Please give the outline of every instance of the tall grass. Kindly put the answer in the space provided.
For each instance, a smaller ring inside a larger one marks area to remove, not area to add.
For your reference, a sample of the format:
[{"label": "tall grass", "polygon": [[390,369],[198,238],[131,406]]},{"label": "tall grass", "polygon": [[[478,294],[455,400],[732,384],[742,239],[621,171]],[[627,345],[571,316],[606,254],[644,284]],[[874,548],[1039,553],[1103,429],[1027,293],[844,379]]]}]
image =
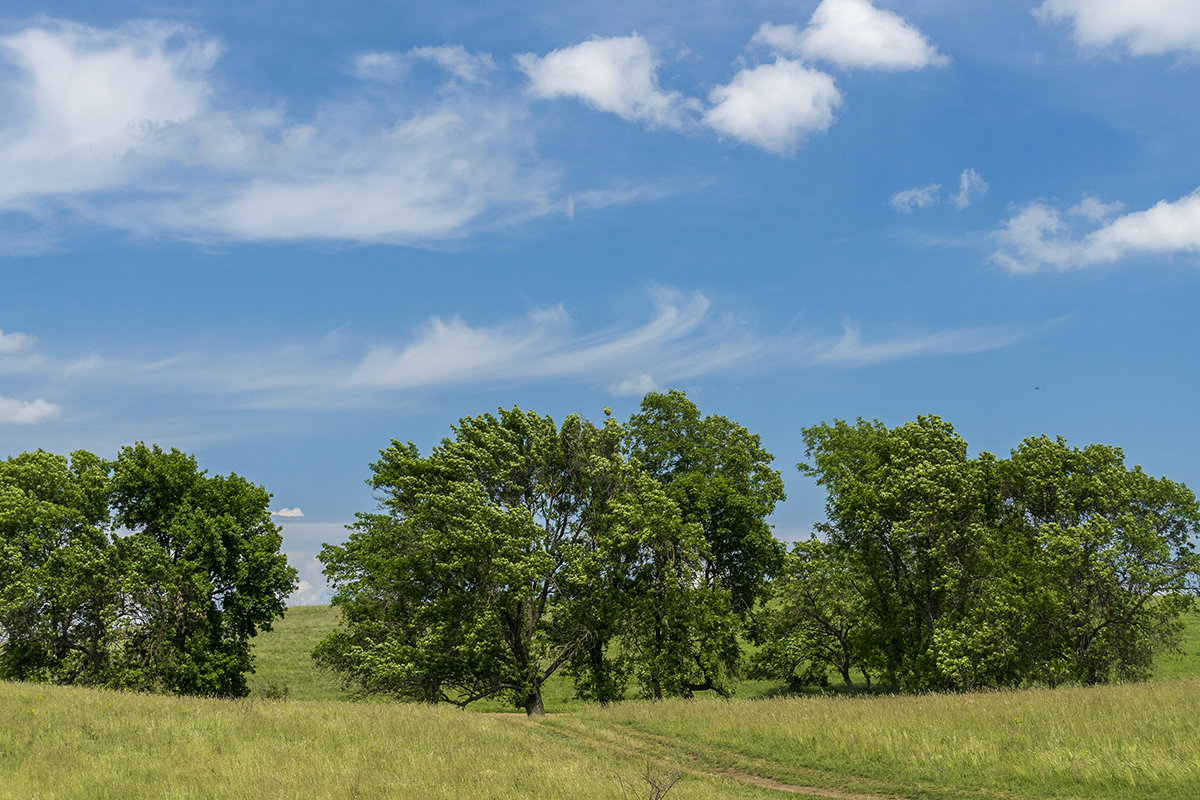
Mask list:
[{"label": "tall grass", "polygon": [[[0,798],[56,800],[263,799],[422,798],[456,800],[468,798],[623,798],[620,778],[634,776],[646,766],[643,760],[588,750],[567,739],[549,736],[522,716],[472,714],[452,709],[405,705],[332,702],[229,701],[137,695],[84,689],[0,683]],[[683,797],[755,796],[719,779],[695,779]]]},{"label": "tall grass", "polygon": [[697,703],[629,704],[575,714],[559,723],[594,728],[620,728],[662,744],[680,747],[712,763],[738,765],[785,781],[909,796],[949,797],[970,796],[1066,797],[1140,800],[1200,798],[1200,679],[1121,686],[972,694],[855,698],[833,697]]}]

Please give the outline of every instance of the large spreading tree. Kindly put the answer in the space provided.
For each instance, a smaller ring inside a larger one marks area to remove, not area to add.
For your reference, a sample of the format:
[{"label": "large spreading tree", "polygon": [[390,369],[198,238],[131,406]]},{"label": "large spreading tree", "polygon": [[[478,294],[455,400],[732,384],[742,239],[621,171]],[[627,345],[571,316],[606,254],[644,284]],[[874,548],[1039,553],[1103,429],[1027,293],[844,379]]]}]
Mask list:
[{"label": "large spreading tree", "polygon": [[687,521],[659,482],[621,454],[625,431],[611,418],[599,426],[572,415],[559,426],[550,418],[515,408],[463,419],[428,456],[395,440],[372,467],[371,485],[382,493],[379,513],[361,514],[346,544],[325,546],[321,557],[346,624],[320,644],[315,656],[361,690],[429,702],[467,704],[486,697],[502,697],[531,714],[543,713],[542,686],[559,668],[573,676],[579,696],[604,702],[623,697],[632,681],[648,696],[685,695],[704,687],[728,691],[728,677],[736,671],[736,619],[729,591],[709,586],[702,576],[712,556],[701,525]]},{"label": "large spreading tree", "polygon": [[237,475],[208,476],[190,455],[140,444],[123,448],[113,463],[81,450],[68,458],[39,451],[0,461],[0,677],[202,695],[239,696],[248,692],[245,676],[253,667],[249,640],[284,613],[284,598],[294,588],[296,574],[279,551],[282,539],[268,512],[269,492]]}]

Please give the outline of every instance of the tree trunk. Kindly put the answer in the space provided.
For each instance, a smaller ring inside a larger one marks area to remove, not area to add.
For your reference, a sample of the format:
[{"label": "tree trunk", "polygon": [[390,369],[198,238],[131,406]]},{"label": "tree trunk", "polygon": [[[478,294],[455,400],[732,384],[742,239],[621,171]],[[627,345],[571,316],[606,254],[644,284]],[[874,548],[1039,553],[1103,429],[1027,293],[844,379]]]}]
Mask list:
[{"label": "tree trunk", "polygon": [[540,686],[530,691],[525,702],[525,709],[528,716],[544,716],[545,714],[540,688]]}]

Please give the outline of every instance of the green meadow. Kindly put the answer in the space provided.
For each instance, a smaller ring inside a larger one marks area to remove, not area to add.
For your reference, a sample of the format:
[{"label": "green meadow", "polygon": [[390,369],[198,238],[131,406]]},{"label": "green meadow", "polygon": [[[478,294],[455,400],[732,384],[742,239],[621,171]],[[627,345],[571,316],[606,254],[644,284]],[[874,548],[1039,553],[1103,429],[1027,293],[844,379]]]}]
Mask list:
[{"label": "green meadow", "polygon": [[673,773],[681,777],[668,798],[768,798],[796,794],[829,798],[1105,798],[1143,800],[1200,797],[1200,626],[1193,619],[1182,658],[1164,661],[1154,682],[1116,686],[959,695],[766,697],[775,687],[749,683],[740,699],[621,703],[605,708],[573,702],[564,683],[547,694],[547,717],[535,720],[494,706],[479,713],[457,709],[349,699],[335,682],[314,667],[306,653],[337,619],[330,607],[300,607],[256,642],[258,664],[251,697],[239,701],[182,698],[0,682],[0,798],[121,798],[559,798],[652,798],[645,776],[658,780]]}]

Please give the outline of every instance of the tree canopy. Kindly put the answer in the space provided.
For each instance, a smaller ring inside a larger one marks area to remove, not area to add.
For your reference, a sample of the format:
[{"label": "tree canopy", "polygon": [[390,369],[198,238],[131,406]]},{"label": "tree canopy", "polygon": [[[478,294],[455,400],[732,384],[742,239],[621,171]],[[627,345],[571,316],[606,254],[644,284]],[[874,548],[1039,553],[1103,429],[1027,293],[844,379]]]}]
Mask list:
[{"label": "tree canopy", "polygon": [[[1080,449],[1044,436],[1026,439],[1004,460],[987,453],[968,458],[966,443],[946,421],[930,415],[891,429],[877,422],[819,424],[803,431],[811,463],[799,467],[828,489],[827,522],[818,527],[828,544],[804,544],[793,552],[778,587],[777,611],[765,623],[775,636],[759,663],[769,672],[796,679],[808,663],[842,668],[848,663],[900,690],[963,689],[1071,682],[1089,684],[1147,677],[1155,655],[1177,646],[1183,611],[1191,607],[1200,569],[1192,544],[1200,522],[1195,496],[1185,486],[1126,467],[1121,449],[1095,444]],[[804,620],[787,628],[790,617]]]},{"label": "tree canopy", "polygon": [[81,450],[67,458],[43,452],[25,453],[0,464],[0,677],[207,695],[239,696],[248,693],[245,674],[253,669],[249,639],[284,613],[284,597],[294,588],[296,574],[279,551],[282,540],[268,509],[270,494],[237,475],[208,477],[187,454],[139,444],[122,449],[113,463]]},{"label": "tree canopy", "polygon": [[419,700],[466,705],[484,697],[503,696],[531,714],[542,713],[541,685],[560,668],[572,676],[579,696],[601,701],[623,698],[632,681],[648,696],[685,695],[704,688],[727,692],[738,658],[733,593],[704,579],[714,555],[701,525],[686,518],[658,480],[621,454],[626,431],[611,418],[598,426],[572,415],[559,426],[550,418],[515,408],[465,419],[425,458],[412,444],[393,443],[372,466],[371,486],[382,492],[379,513],[360,514],[345,545],[326,545],[321,555],[346,624],[318,647],[315,656],[360,689]]}]

